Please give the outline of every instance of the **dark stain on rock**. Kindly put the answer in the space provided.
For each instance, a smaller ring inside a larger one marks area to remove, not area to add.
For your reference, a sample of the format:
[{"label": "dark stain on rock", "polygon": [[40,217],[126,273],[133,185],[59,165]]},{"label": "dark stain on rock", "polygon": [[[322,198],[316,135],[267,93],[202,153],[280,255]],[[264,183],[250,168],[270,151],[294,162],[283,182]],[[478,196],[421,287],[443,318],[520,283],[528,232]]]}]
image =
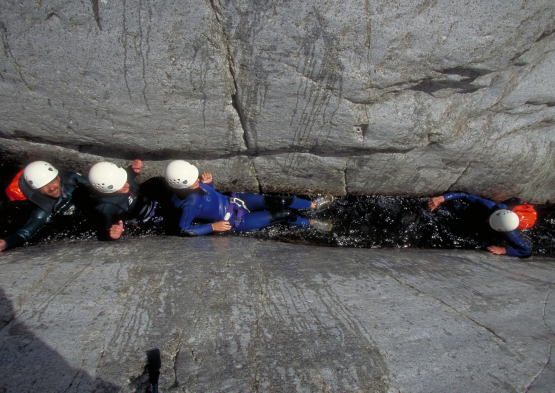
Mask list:
[{"label": "dark stain on rock", "polygon": [[431,94],[440,90],[447,89],[452,89],[461,94],[474,92],[482,88],[471,84],[479,77],[490,73],[490,71],[484,70],[478,70],[470,68],[460,67],[455,67],[453,68],[438,71],[445,75],[457,75],[461,77],[459,81],[453,80],[435,80],[431,78],[424,80],[418,84],[410,88],[410,90],[419,91]]}]

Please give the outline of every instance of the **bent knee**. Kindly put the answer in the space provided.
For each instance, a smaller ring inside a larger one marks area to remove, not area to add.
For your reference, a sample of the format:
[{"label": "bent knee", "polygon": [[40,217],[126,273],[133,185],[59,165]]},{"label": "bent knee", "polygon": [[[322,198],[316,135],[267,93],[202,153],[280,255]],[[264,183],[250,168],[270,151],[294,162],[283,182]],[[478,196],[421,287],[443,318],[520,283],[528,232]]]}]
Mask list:
[{"label": "bent knee", "polygon": [[180,236],[185,237],[197,236],[198,234],[192,231],[188,230],[181,229],[181,231],[179,233]]},{"label": "bent knee", "polygon": [[271,211],[270,213],[271,217],[271,221],[269,222],[287,221],[292,222],[296,221],[297,217],[295,213],[292,210],[286,209],[278,211]]},{"label": "bent knee", "polygon": [[285,208],[292,205],[294,202],[294,197],[290,196],[264,196],[263,201],[266,206],[270,207],[281,208]]}]

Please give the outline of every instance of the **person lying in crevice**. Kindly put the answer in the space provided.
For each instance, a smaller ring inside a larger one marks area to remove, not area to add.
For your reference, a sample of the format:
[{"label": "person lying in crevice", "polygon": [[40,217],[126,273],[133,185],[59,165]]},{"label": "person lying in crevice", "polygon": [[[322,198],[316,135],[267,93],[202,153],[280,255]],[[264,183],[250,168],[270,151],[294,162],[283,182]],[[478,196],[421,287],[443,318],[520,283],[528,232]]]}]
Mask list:
[{"label": "person lying in crevice", "polygon": [[[173,193],[171,200],[172,206],[180,211],[179,232],[180,236],[190,236],[203,235],[213,232],[236,231],[241,232],[252,231],[278,223],[286,223],[291,226],[310,227],[325,231],[331,230],[331,223],[318,220],[309,220],[297,215],[295,210],[304,209],[319,209],[330,204],[333,200],[332,195],[327,195],[314,202],[294,197],[275,197],[256,194],[242,193],[233,194],[229,197],[217,192],[213,187],[212,175],[204,172],[199,179],[199,171],[194,165],[182,160],[175,160],[168,165],[165,172],[165,178]],[[201,225],[193,225],[193,221]]]},{"label": "person lying in crevice", "polygon": [[92,194],[94,219],[96,222],[98,238],[102,240],[115,240],[120,238],[124,230],[124,223],[142,224],[148,221],[153,221],[159,218],[157,214],[158,203],[142,193],[140,187],[135,178],[144,165],[141,160],[134,160],[131,166],[125,169],[115,164],[107,162],[100,162],[91,167],[88,177],[91,186],[94,190]]},{"label": "person lying in crevice", "polygon": [[57,169],[47,162],[43,161],[36,161],[27,165],[21,174],[17,183],[17,194],[22,195],[20,199],[27,199],[37,206],[24,226],[14,234],[0,241],[0,252],[23,244],[28,241],[48,222],[56,216],[73,216],[80,209],[76,209],[75,197],[79,190],[84,191],[89,184],[88,180],[79,174],[74,172],[59,173]]},{"label": "person lying in crevice", "polygon": [[531,251],[527,245],[520,239],[515,230],[518,229],[526,229],[534,225],[536,218],[536,212],[533,207],[521,200],[517,200],[513,199],[505,202],[511,206],[511,210],[506,204],[502,203],[497,204],[489,200],[465,193],[458,193],[452,192],[428,200],[428,209],[432,211],[438,207],[443,202],[460,199],[465,201],[469,204],[469,208],[465,212],[465,216],[461,225],[467,225],[471,229],[473,233],[479,232],[484,236],[490,237],[496,234],[501,235],[511,247],[488,246],[487,250],[494,254],[525,258],[531,256]]}]

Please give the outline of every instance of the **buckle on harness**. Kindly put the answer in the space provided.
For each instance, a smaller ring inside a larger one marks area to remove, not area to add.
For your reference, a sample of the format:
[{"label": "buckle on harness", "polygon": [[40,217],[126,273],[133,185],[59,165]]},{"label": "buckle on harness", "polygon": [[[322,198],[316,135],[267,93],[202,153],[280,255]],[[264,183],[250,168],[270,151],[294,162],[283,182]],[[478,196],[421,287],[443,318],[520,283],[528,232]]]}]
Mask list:
[{"label": "buckle on harness", "polygon": [[250,211],[247,207],[245,202],[242,200],[236,197],[232,197],[231,199],[230,197],[230,203],[234,204],[250,213]]}]

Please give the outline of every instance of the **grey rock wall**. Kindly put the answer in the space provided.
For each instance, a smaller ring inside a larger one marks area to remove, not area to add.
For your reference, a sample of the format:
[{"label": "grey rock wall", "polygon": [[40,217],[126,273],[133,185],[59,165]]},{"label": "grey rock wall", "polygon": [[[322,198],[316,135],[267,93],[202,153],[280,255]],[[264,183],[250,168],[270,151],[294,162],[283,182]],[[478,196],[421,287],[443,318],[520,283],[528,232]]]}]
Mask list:
[{"label": "grey rock wall", "polygon": [[212,170],[219,188],[240,191],[423,196],[457,189],[497,200],[516,195],[536,203],[554,200],[555,88],[555,4],[551,1],[349,1],[338,2],[236,1],[130,1],[96,0],[77,2],[26,0],[0,3],[0,35],[4,49],[0,57],[0,161],[23,164],[41,157],[61,166],[87,170],[91,162],[103,159],[124,160],[140,157],[147,163],[145,175],[160,175],[167,160],[182,158],[195,161],[202,171]]},{"label": "grey rock wall", "polygon": [[160,392],[477,392],[552,392],[555,381],[554,355],[555,307],[554,293],[555,267],[551,259],[536,257],[524,260],[468,250],[416,250],[328,248],[288,244],[231,236],[207,236],[192,238],[151,237],[129,238],[116,242],[79,241],[13,249],[0,257],[0,392],[145,392],[147,377],[144,373],[145,351],[158,347],[162,355]]}]

